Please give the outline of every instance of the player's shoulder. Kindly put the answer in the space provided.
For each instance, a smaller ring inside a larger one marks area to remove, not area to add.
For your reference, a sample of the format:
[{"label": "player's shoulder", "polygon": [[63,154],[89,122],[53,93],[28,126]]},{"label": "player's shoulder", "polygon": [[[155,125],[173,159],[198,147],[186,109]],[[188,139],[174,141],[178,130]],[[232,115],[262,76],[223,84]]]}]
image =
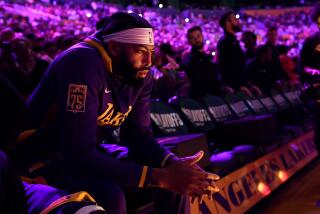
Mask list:
[{"label": "player's shoulder", "polygon": [[91,47],[86,45],[86,44],[81,42],[69,48],[61,53],[57,58],[73,58],[73,57],[78,59],[81,58],[88,60],[89,59],[99,59],[99,54],[95,49]]}]

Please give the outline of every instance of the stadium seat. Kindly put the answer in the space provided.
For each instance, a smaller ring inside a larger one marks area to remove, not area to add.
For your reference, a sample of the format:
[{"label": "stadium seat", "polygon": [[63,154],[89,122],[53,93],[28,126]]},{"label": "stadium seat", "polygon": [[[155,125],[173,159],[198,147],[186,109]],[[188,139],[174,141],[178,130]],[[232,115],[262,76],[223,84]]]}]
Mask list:
[{"label": "stadium seat", "polygon": [[[196,130],[207,134],[210,143],[209,144],[210,150],[214,154],[223,151],[231,149],[236,145],[227,143],[223,137],[219,138],[217,136],[217,130],[214,124],[214,122],[211,118],[206,108],[202,104],[195,100],[188,98],[184,98],[176,100],[175,104],[180,110],[182,114],[183,114]],[[246,163],[253,158],[249,157],[247,160],[247,153],[243,152],[239,152],[236,156],[241,156],[241,160]],[[258,153],[254,146],[239,144],[245,148],[252,148],[247,152]],[[259,155],[258,154],[252,155],[256,157]],[[231,135],[234,133],[228,133]]]},{"label": "stadium seat", "polygon": [[171,107],[160,101],[152,100],[151,103],[151,111],[150,115],[153,126],[154,131],[156,136],[172,136],[185,135],[189,133],[189,131],[186,125],[179,115],[176,110]]},{"label": "stadium seat", "polygon": [[242,145],[234,147],[232,151],[233,151],[235,155],[239,157],[240,161],[244,163],[248,163],[252,161],[253,161],[258,158],[260,154],[256,147],[251,145]]},{"label": "stadium seat", "polygon": [[260,100],[255,97],[250,97],[244,93],[242,92],[238,92],[237,95],[238,97],[242,98],[242,99],[254,114],[257,115],[267,114],[268,113],[267,110],[261,102]]},{"label": "stadium seat", "polygon": [[241,118],[247,116],[253,115],[253,114],[243,100],[239,97],[233,94],[227,94],[224,99],[225,99],[226,102],[230,107],[234,113],[239,118]]},{"label": "stadium seat", "polygon": [[231,151],[220,152],[222,153],[213,154],[210,158],[210,166],[208,166],[208,170],[216,173],[221,177],[222,177],[235,170],[241,166],[240,162],[241,163],[239,158]]},{"label": "stadium seat", "polygon": [[191,130],[197,132],[207,132],[211,131],[215,129],[215,124],[207,110],[203,105],[195,100],[190,98],[183,98],[175,100],[172,104],[181,112],[181,113],[186,120],[185,120],[189,125]]},{"label": "stadium seat", "polygon": [[286,111],[290,108],[290,104],[283,95],[279,92],[273,89],[271,91],[270,89],[270,94],[272,98],[280,110],[281,111]]},{"label": "stadium seat", "polygon": [[217,96],[208,95],[204,97],[203,100],[209,112],[214,119],[217,123],[222,123],[226,121],[236,119],[236,117],[232,112],[229,107],[224,101],[222,98]]},{"label": "stadium seat", "polygon": [[301,91],[297,89],[293,88],[291,88],[283,91],[283,95],[288,101],[293,108],[294,114],[295,112],[294,117],[303,127],[305,131],[311,130],[314,126],[313,117],[314,119],[313,115],[308,112],[307,108],[305,108],[304,104],[300,97],[301,93]]},{"label": "stadium seat", "polygon": [[[209,167],[209,170],[223,176],[225,172],[229,172],[229,170],[235,169],[241,166],[240,159],[234,155],[232,151],[229,151],[230,156],[227,158],[218,159],[218,162],[210,161],[211,159],[216,160],[216,159],[212,157],[222,157],[218,155],[221,153],[219,148],[217,153],[212,154],[208,149],[208,143],[207,139],[203,140],[200,136],[205,136],[204,134],[207,134],[211,131],[213,131],[215,126],[209,114],[206,110],[201,104],[194,100],[187,98],[176,100],[174,106],[180,108],[180,111],[182,118],[185,118],[190,125],[190,127],[194,132],[203,133],[203,134],[191,134],[177,135],[174,137],[159,138],[158,141],[163,145],[171,150],[175,154],[178,156],[185,156],[193,154],[197,151],[204,150],[205,154],[203,159],[199,165],[205,168]],[[160,104],[162,109],[161,114],[168,113],[172,114],[175,108],[170,108],[170,106],[166,106],[169,108],[164,108],[165,104],[158,101],[159,102],[153,102],[153,108],[159,104]],[[152,114],[156,113],[152,109]],[[215,144],[217,150],[219,146]],[[164,112],[165,109],[169,112]],[[176,110],[177,114],[179,111]]]},{"label": "stadium seat", "polygon": [[295,120],[294,121],[295,116],[295,112],[294,112],[292,107],[287,99],[279,92],[275,90],[270,90],[270,93],[272,98],[277,105],[280,110],[278,113],[278,117],[280,121],[282,127],[287,131],[294,137],[301,136],[304,132],[302,125]]},{"label": "stadium seat", "polygon": [[271,97],[267,96],[262,96],[264,97],[258,97],[258,98],[270,114],[271,113],[277,113],[279,111],[278,107],[274,101],[273,101]]},{"label": "stadium seat", "polygon": [[[236,110],[244,117],[240,118],[231,117],[230,110],[220,110],[222,109],[226,109],[226,105],[220,97],[212,96],[209,95],[203,98],[205,104],[210,113],[213,118],[218,118],[219,121],[216,120],[218,126],[219,139],[222,139],[228,143],[236,146],[245,144],[254,145],[258,147],[270,146],[274,147],[273,143],[277,141],[277,123],[275,118],[271,115],[252,115],[248,107],[242,107],[246,104],[242,101],[241,106],[242,110]],[[238,103],[240,98],[235,99],[230,97],[230,102],[234,101]],[[266,149],[262,149],[263,151]]]},{"label": "stadium seat", "polygon": [[179,157],[187,156],[192,155],[201,150],[205,151],[204,152],[204,156],[200,163],[202,167],[208,166],[210,153],[208,148],[207,139],[205,134],[189,134],[189,131],[186,125],[176,110],[167,104],[166,104],[161,101],[153,100],[151,103],[151,111],[150,115],[156,137],[158,138],[158,142],[167,148]]}]

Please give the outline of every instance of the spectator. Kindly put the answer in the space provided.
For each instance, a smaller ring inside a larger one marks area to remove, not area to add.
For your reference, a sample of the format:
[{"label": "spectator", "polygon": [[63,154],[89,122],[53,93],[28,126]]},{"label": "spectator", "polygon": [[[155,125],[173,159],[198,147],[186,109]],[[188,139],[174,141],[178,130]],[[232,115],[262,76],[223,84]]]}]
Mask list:
[{"label": "spectator", "polygon": [[302,76],[304,80],[310,83],[318,83],[318,78],[320,74],[320,30],[319,32],[320,26],[320,3],[318,3],[313,9],[311,16],[311,18],[317,25],[319,29],[316,33],[307,38],[306,39],[303,44],[303,47],[300,54],[300,65],[302,73]]},{"label": "spectator", "polygon": [[280,45],[278,45],[278,29],[274,26],[273,26],[269,28],[266,35],[267,41],[266,40],[266,45],[270,47],[272,51],[272,61],[270,62],[272,67],[272,68],[279,78],[279,83],[283,84],[284,82],[288,80],[288,76],[287,76],[285,71],[280,61],[280,54],[279,49],[281,49]]},{"label": "spectator", "polygon": [[230,11],[222,15],[219,21],[219,26],[224,30],[224,35],[219,41],[217,46],[218,54],[218,60],[219,66],[221,70],[222,83],[231,87],[235,90],[239,90],[242,87],[246,85],[245,64],[245,56],[236,37],[236,33],[241,31],[241,26],[240,22],[236,17],[234,13]]},{"label": "spectator", "polygon": [[184,54],[182,63],[182,67],[185,71],[190,81],[191,87],[191,97],[199,99],[208,94],[219,95],[222,91],[222,84],[220,79],[220,75],[218,67],[213,61],[212,55],[205,53],[204,48],[204,41],[203,37],[202,30],[198,25],[189,29],[187,33],[187,37],[189,44],[191,47],[191,51]]},{"label": "spectator", "polygon": [[280,84],[281,78],[281,77],[278,72],[275,71],[271,63],[273,59],[272,53],[272,49],[268,46],[267,45],[263,45],[258,48],[256,57],[248,61],[247,65],[246,66],[246,72],[248,76],[248,80],[250,84],[253,84],[257,86],[266,94],[268,94],[270,90],[279,84]]},{"label": "spectator", "polygon": [[289,85],[294,86],[298,86],[300,85],[299,76],[296,71],[296,66],[292,59],[288,56],[288,54],[289,48],[286,46],[279,46],[278,48],[279,54],[279,58],[282,66],[285,72],[287,78],[289,82]]},{"label": "spectator", "polygon": [[184,82],[179,78],[178,73],[179,66],[174,59],[169,55],[174,55],[173,51],[172,51],[170,46],[165,45],[166,49],[162,44],[159,49],[154,56],[154,65],[151,70],[152,70],[154,77],[154,83],[152,91],[152,98],[160,99],[166,102],[171,98],[178,95],[179,88]]},{"label": "spectator", "polygon": [[246,32],[243,32],[241,40],[243,42],[246,49],[245,54],[245,58],[246,62],[251,59],[255,57],[256,53],[257,45],[257,37],[253,32],[249,31],[244,31]]}]

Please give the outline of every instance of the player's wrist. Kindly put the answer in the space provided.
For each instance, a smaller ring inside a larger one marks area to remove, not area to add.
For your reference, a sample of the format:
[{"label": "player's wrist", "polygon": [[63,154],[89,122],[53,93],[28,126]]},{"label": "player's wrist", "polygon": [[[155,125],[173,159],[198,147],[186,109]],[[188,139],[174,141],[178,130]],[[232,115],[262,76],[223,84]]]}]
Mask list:
[{"label": "player's wrist", "polygon": [[163,188],[164,186],[161,178],[164,176],[164,168],[152,168],[150,172],[150,175],[148,179],[148,187],[156,187]]}]

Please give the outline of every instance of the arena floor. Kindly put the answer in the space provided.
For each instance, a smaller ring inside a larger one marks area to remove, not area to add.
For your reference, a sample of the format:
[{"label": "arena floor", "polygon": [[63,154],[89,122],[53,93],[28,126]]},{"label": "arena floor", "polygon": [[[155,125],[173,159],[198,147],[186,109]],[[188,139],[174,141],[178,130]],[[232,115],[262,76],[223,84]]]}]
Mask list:
[{"label": "arena floor", "polygon": [[295,176],[286,184],[274,192],[269,197],[262,201],[247,214],[320,214],[320,160],[319,158],[311,163]]}]

